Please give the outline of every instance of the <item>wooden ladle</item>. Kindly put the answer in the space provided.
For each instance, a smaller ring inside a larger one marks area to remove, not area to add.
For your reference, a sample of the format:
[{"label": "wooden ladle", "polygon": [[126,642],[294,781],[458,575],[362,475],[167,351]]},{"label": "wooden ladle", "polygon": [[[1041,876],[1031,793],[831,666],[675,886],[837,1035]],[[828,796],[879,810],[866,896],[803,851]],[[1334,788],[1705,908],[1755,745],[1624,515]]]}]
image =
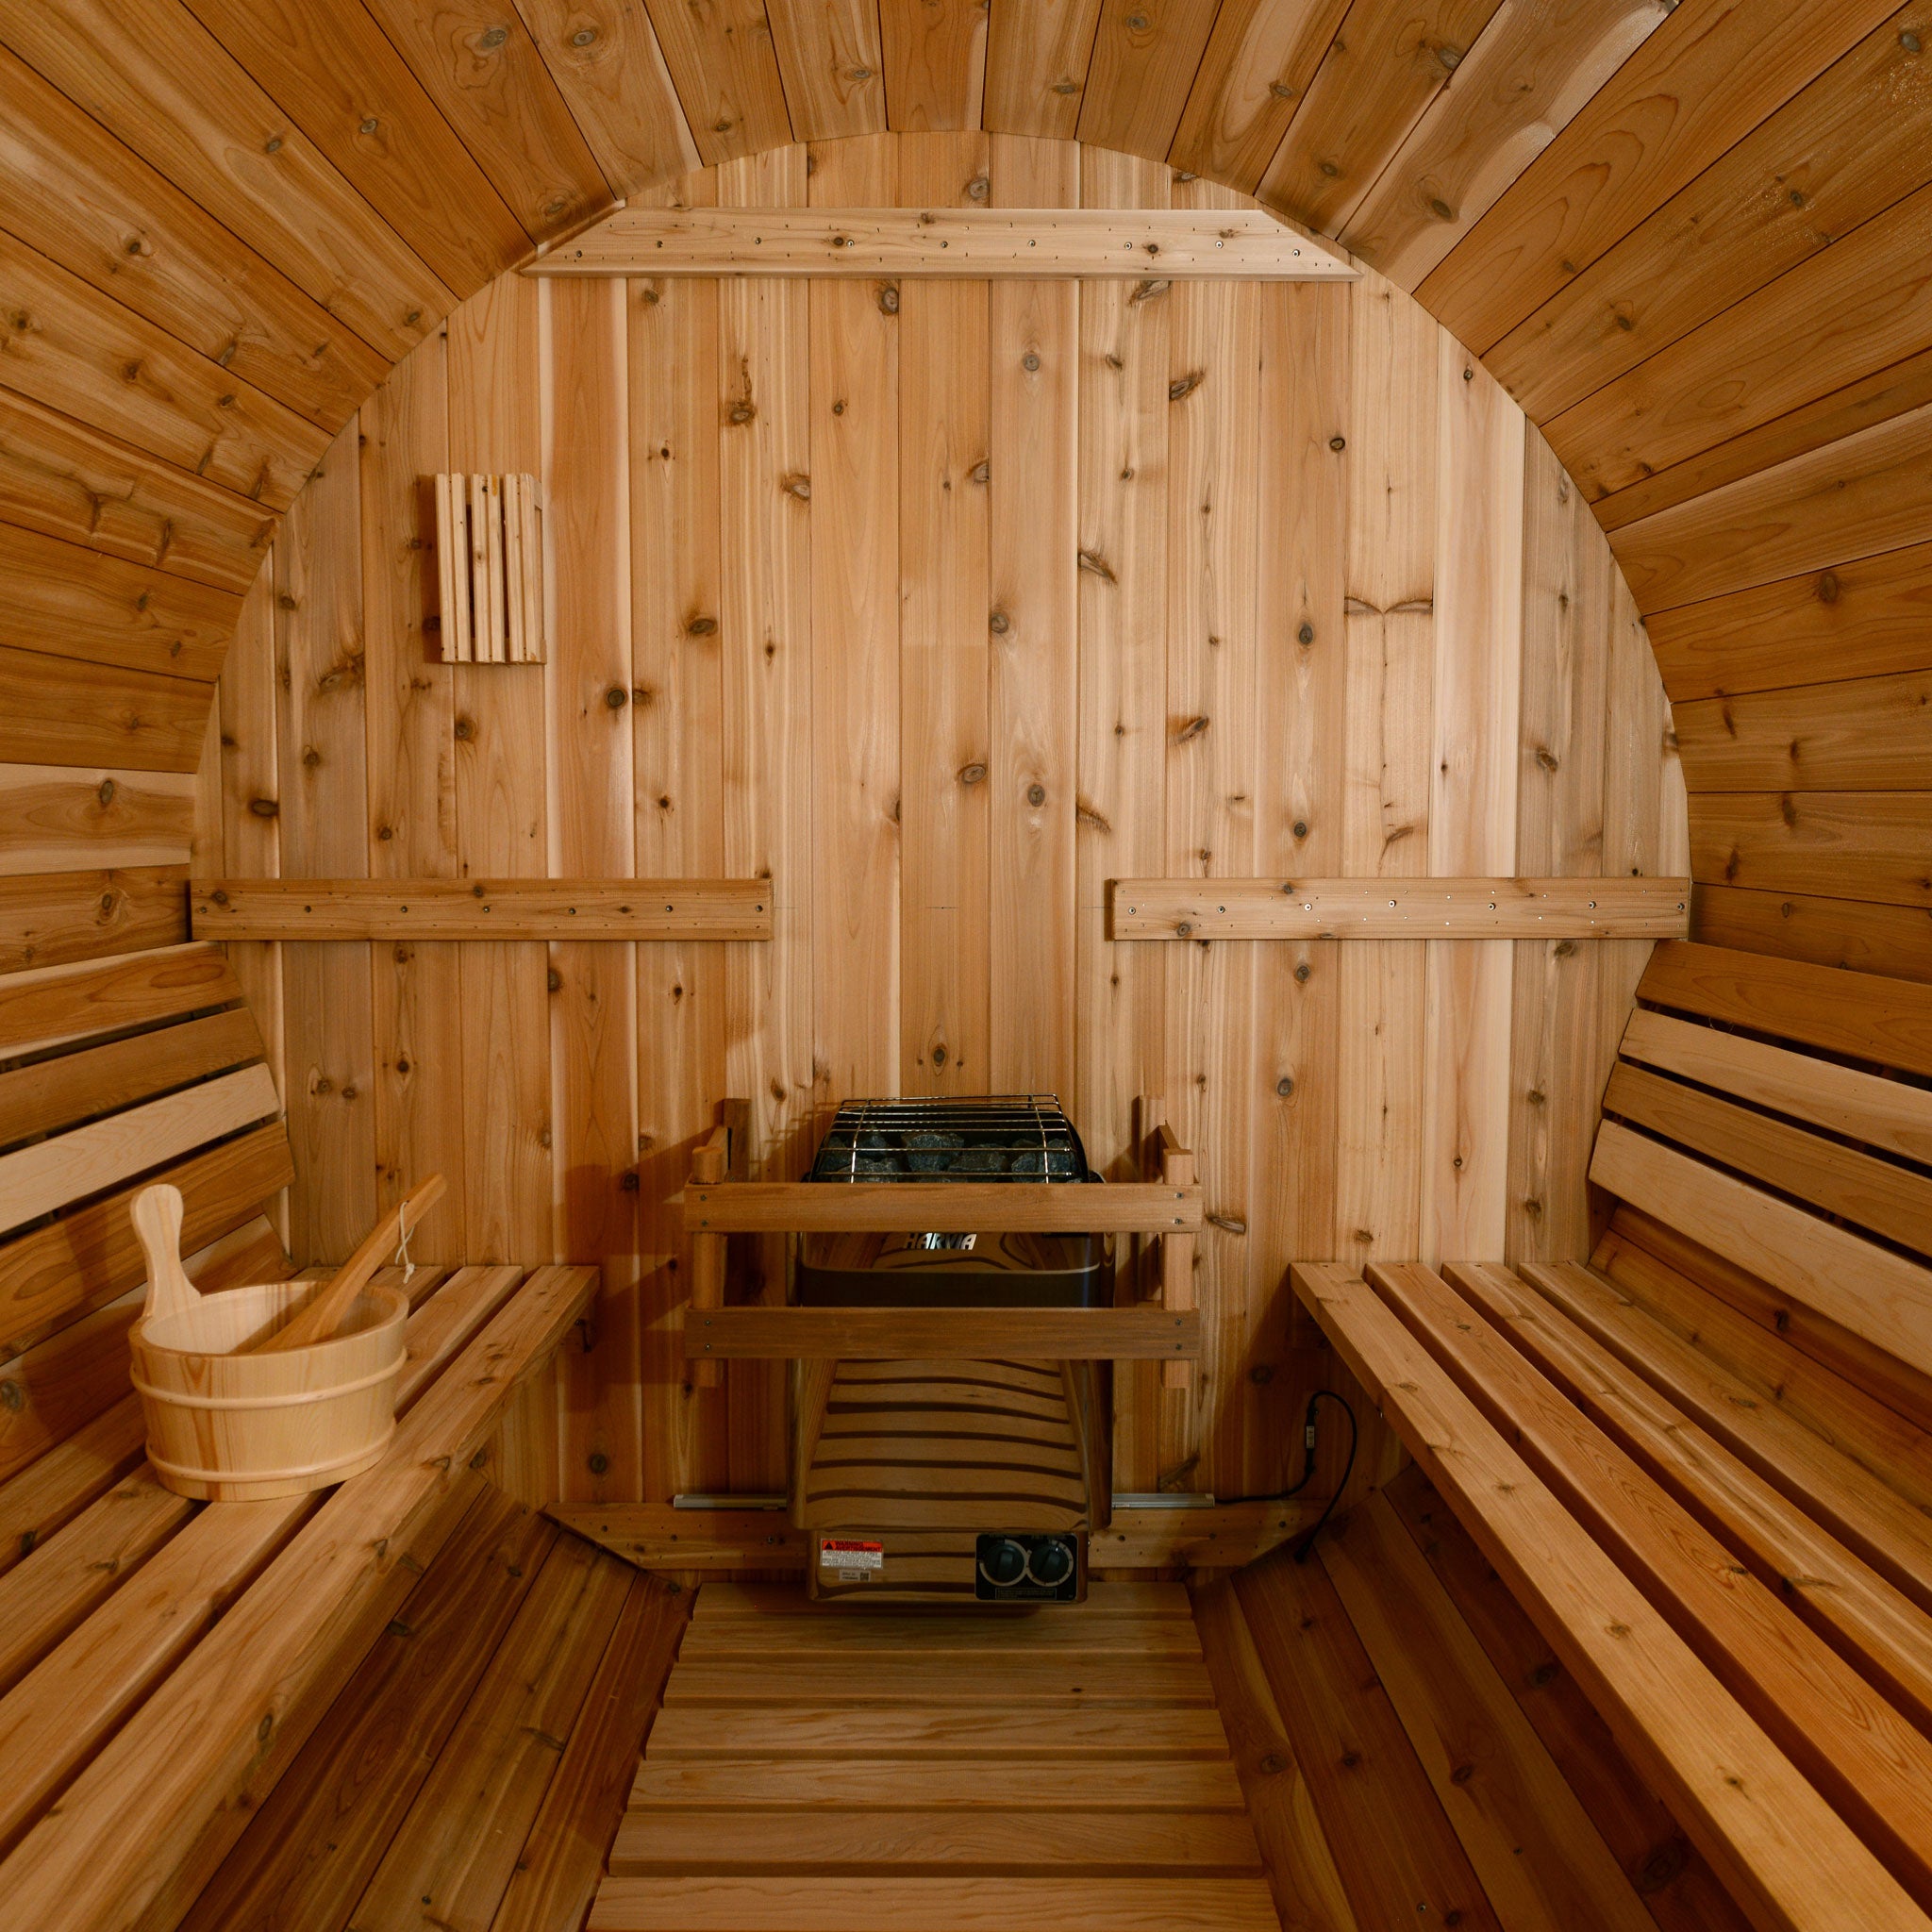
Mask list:
[{"label": "wooden ladle", "polygon": [[183,1196],[174,1185],[163,1183],[147,1186],[134,1199],[130,1215],[148,1264],[148,1291],[143,1314],[150,1320],[187,1311],[198,1299],[198,1293],[181,1263],[180,1243],[183,1217]]},{"label": "wooden ladle", "polygon": [[445,1192],[444,1176],[434,1173],[381,1218],[342,1268],[285,1325],[241,1353],[281,1352],[324,1341],[332,1337],[363,1288],[410,1230],[420,1225],[426,1212]]}]

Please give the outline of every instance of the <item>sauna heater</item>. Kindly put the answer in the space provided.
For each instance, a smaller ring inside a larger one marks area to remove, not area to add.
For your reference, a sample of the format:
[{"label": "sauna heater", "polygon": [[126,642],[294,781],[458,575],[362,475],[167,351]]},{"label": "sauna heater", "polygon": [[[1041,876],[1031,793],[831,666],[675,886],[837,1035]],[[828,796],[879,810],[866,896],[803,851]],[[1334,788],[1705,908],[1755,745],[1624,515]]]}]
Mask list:
[{"label": "sauna heater", "polygon": [[[1112,1304],[1111,1270],[1107,1238],[1090,1234],[965,1234],[936,1229],[913,1233],[815,1233],[803,1236],[796,1259],[795,1294],[799,1304],[823,1307],[1091,1307]],[[1094,1183],[1079,1137],[1054,1095],[1029,1094],[959,1098],[849,1100],[841,1104],[817,1152],[808,1178],[826,1185],[912,1182],[1063,1186]]]}]

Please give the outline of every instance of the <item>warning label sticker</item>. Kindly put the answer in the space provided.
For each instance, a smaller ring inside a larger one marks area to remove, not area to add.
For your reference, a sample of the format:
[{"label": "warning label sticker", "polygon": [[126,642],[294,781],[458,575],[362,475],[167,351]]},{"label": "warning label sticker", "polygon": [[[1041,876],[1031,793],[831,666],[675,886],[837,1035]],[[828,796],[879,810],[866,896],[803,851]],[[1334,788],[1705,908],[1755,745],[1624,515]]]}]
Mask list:
[{"label": "warning label sticker", "polygon": [[881,1571],[883,1566],[883,1544],[877,1541],[842,1539],[820,1539],[820,1568],[856,1575]]}]

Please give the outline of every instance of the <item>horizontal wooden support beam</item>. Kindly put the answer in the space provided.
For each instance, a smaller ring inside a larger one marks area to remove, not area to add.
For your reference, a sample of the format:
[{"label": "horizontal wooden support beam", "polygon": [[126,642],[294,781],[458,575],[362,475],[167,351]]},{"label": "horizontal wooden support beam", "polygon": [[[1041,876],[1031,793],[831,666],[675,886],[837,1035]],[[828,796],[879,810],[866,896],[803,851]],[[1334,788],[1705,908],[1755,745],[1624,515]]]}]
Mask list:
[{"label": "horizontal wooden support beam", "polygon": [[1168,210],[935,208],[625,208],[529,265],[525,273],[541,276],[758,275],[880,277],[1168,279],[1219,277],[1284,280],[1351,280],[1357,273],[1345,257],[1285,225],[1265,210]]},{"label": "horizontal wooden support beam", "polygon": [[585,941],[715,940],[769,941],[774,931],[772,890],[768,879],[418,879],[395,880],[213,880],[195,883],[191,908],[195,937],[207,940],[284,941],[391,940],[448,941],[554,940]]},{"label": "horizontal wooden support beam", "polygon": [[1683,938],[1689,931],[1690,883],[1687,878],[1608,877],[1560,878],[1258,879],[1118,879],[1109,882],[1109,934],[1114,940],[1144,940],[1643,939]]},{"label": "horizontal wooden support beam", "polygon": [[786,1512],[776,1509],[683,1509],[658,1504],[570,1505],[552,1503],[544,1511],[565,1527],[641,1569],[672,1572],[804,1571],[808,1533],[791,1524]]},{"label": "horizontal wooden support beam", "polygon": [[[655,1504],[553,1505],[545,1512],[563,1526],[641,1569],[671,1572],[804,1571],[811,1532],[796,1528],[780,1510],[684,1509]],[[1258,1559],[1309,1526],[1320,1513],[1325,1497],[1265,1503],[1241,1503],[1192,1507],[1115,1508],[1109,1526],[1090,1539],[1090,1565],[1096,1570],[1173,1567],[1239,1567]]]},{"label": "horizontal wooden support beam", "polygon": [[1156,1306],[1117,1308],[880,1308],[749,1306],[710,1310],[688,1309],[684,1328],[687,1356],[695,1360],[713,1358],[871,1360],[992,1360],[1191,1359],[1201,1353],[1201,1324],[1197,1312],[1173,1313]]},{"label": "horizontal wooden support beam", "polygon": [[700,1182],[693,1178],[681,1198],[687,1233],[922,1232],[1158,1233],[1196,1230],[1204,1224],[1200,1188],[1150,1183],[1098,1184],[1004,1182],[950,1183],[937,1182]]}]

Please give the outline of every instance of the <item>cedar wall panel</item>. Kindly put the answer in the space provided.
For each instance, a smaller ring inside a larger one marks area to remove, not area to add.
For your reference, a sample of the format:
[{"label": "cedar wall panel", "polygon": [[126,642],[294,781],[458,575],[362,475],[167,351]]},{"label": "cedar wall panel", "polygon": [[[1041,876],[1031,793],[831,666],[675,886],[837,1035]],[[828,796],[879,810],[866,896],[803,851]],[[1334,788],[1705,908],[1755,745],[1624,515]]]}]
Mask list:
[{"label": "cedar wall panel", "polygon": [[[1640,958],[1613,946],[1109,942],[1102,913],[1111,876],[1684,869],[1683,807],[1663,692],[1602,533],[1520,410],[1409,298],[1369,271],[1353,286],[908,283],[892,305],[869,282],[499,283],[474,295],[363,409],[277,541],[275,607],[248,622],[223,681],[226,853],[280,872],[770,874],[778,921],[773,943],[470,946],[448,967],[428,949],[286,947],[249,965],[258,1002],[285,998],[299,1261],[334,1258],[376,1194],[440,1165],[454,1183],[435,1259],[601,1259],[608,1282],[591,1357],[567,1362],[552,1407],[564,1493],[590,1501],[783,1480],[783,1397],[769,1367],[736,1363],[724,1391],[683,1387],[675,1192],[722,1098],[750,1101],[754,1172],[796,1173],[819,1109],[851,1092],[1058,1088],[1101,1165],[1126,1174],[1136,1096],[1157,1096],[1198,1158],[1212,1219],[1197,1261],[1208,1351],[1192,1392],[1137,1368],[1119,1378],[1119,1487],[1268,1491],[1292,1473],[1302,1402],[1322,1365],[1288,1346],[1290,1258],[1583,1257],[1591,1247],[1582,1161]],[[751,158],[651,193],[671,201],[1241,207],[1241,197],[1127,157],[970,132],[857,138]],[[546,477],[550,664],[441,670],[425,625],[423,473],[528,466]],[[745,1245],[733,1295],[782,1293],[782,1252]],[[250,803],[280,773],[278,820]]]}]

